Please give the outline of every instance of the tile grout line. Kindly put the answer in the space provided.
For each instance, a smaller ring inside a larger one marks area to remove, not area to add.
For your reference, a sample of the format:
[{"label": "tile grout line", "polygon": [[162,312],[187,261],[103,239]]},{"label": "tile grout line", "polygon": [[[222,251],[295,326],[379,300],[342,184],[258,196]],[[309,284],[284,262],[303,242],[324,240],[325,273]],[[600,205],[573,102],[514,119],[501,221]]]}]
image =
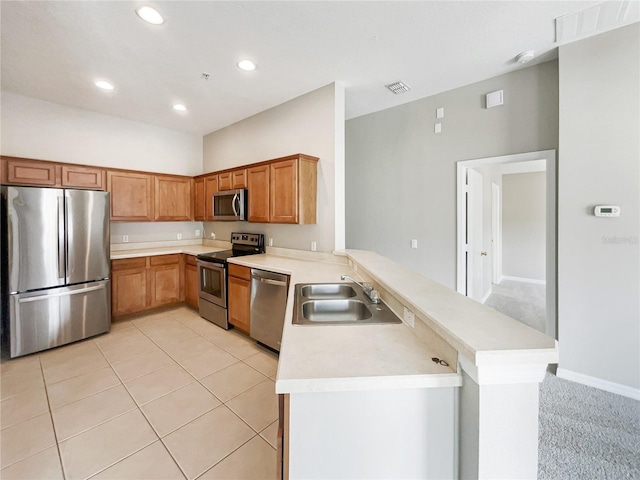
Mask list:
[{"label": "tile grout line", "polygon": [[49,415],[54,436],[55,447],[58,454],[58,459],[63,480],[67,477],[66,471],[63,463],[60,448],[60,444],[58,441],[58,436],[52,412],[49,396],[48,388],[45,375],[44,374],[44,368],[40,356],[37,358],[41,368],[41,373],[43,378],[43,382],[45,390],[45,394],[47,399],[47,404],[49,411]]}]

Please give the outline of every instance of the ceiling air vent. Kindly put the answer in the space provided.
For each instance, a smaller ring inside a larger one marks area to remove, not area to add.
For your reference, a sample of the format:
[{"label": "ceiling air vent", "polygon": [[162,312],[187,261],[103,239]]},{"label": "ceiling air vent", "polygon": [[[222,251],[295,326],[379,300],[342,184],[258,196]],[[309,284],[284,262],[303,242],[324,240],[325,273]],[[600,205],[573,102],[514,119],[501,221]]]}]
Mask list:
[{"label": "ceiling air vent", "polygon": [[410,90],[410,87],[404,83],[400,81],[393,83],[385,86],[389,89],[389,90],[395,94],[399,94],[404,93]]}]

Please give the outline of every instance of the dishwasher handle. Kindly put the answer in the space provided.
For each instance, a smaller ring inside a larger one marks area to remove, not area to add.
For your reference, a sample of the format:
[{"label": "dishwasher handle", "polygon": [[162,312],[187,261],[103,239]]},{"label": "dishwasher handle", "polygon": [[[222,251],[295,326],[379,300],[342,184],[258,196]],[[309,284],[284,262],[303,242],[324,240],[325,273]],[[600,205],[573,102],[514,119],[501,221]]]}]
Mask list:
[{"label": "dishwasher handle", "polygon": [[259,277],[252,277],[259,281],[267,284],[279,286],[287,286],[287,282],[285,281],[281,281],[275,280]]}]

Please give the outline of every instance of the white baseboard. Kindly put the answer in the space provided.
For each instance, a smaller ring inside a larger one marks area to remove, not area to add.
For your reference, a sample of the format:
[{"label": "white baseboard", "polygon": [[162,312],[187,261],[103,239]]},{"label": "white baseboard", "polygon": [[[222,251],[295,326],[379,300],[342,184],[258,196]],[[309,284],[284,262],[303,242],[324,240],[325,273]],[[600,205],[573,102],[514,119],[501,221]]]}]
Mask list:
[{"label": "white baseboard", "polygon": [[606,391],[617,394],[637,400],[640,400],[640,389],[617,383],[601,379],[558,367],[556,375],[558,377],[588,386],[597,388]]},{"label": "white baseboard", "polygon": [[504,280],[508,280],[521,282],[537,284],[543,285],[547,284],[545,280],[540,280],[523,277],[519,277],[509,276],[504,275],[500,277],[500,281]]},{"label": "white baseboard", "polygon": [[490,288],[486,294],[481,300],[480,303],[485,304],[489,297],[492,293],[492,288]]}]

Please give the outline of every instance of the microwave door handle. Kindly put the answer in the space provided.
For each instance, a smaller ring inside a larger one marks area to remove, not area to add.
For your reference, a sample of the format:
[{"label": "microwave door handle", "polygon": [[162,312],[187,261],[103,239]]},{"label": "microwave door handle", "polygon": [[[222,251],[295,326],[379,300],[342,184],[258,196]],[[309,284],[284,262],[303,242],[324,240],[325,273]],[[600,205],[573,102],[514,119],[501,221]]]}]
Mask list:
[{"label": "microwave door handle", "polygon": [[235,216],[238,217],[239,215],[239,213],[236,209],[236,202],[237,200],[239,204],[239,195],[236,193],[233,198],[232,201],[232,208]]}]

